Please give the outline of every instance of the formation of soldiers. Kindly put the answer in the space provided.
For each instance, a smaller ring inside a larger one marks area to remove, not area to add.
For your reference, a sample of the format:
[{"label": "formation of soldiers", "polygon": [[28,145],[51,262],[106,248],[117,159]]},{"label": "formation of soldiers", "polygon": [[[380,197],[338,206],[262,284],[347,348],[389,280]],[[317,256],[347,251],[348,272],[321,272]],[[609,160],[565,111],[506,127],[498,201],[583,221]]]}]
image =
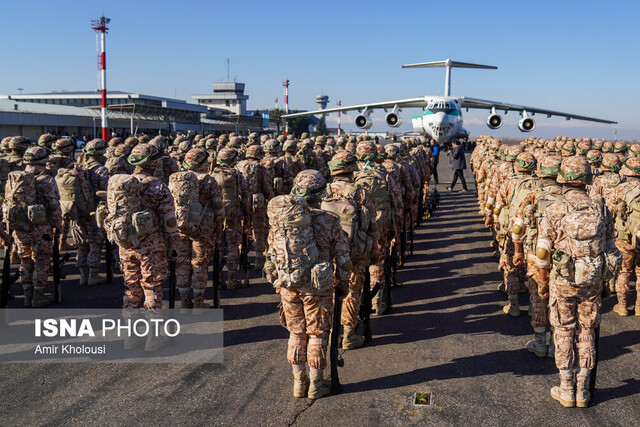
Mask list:
[{"label": "formation of soldiers", "polygon": [[[506,145],[488,135],[479,137],[471,159],[478,190],[479,213],[484,216],[486,226],[493,231],[493,242],[504,279],[498,288],[509,295],[504,310],[507,315],[520,316],[518,293],[529,291],[530,297],[529,313],[535,337],[526,344],[527,349],[539,357],[553,357],[560,372],[560,385],[551,389],[551,396],[565,407],[586,407],[593,391],[602,300],[616,293],[617,302],[613,310],[621,316],[629,316],[628,296],[630,279],[636,274],[635,316],[640,316],[640,278],[638,238],[640,231],[640,144],[562,137],[551,140],[529,138],[516,145]],[[548,344],[546,335],[549,330],[551,335]]]},{"label": "formation of soldiers", "polygon": [[[249,285],[249,269],[261,270],[281,298],[280,319],[289,332],[287,359],[293,367],[294,396],[316,398],[328,393],[331,387],[323,380],[330,330],[336,338],[331,348],[355,349],[369,339],[368,314],[381,315],[391,308],[390,287],[397,284],[394,270],[403,264],[413,228],[435,204],[435,194],[428,188],[432,169],[431,151],[424,137],[381,145],[366,136],[336,138],[303,134],[299,137],[250,134],[247,138],[233,134],[179,136],[172,141],[160,136],[151,139],[147,136],[88,141],[77,161],[71,158],[75,143],[46,134],[34,144],[24,137],[5,137],[0,145],[0,185],[5,189],[3,203],[5,266],[3,273],[3,307],[9,291],[9,258],[18,262],[25,307],[44,307],[54,301],[46,292],[52,255],[74,249],[81,286],[95,286],[109,281],[111,256],[116,257],[124,280],[123,315],[127,318],[162,316],[163,284],[175,266],[174,281],[180,297],[180,310],[185,313],[211,307],[205,301],[209,266],[213,261],[214,307],[219,303],[218,285],[231,290]],[[164,337],[132,337],[123,343],[128,350],[143,345],[148,352],[164,346]],[[106,276],[100,271],[103,249],[107,266]],[[248,259],[252,248],[255,254],[253,264]],[[364,317],[363,334],[357,331]]]}]

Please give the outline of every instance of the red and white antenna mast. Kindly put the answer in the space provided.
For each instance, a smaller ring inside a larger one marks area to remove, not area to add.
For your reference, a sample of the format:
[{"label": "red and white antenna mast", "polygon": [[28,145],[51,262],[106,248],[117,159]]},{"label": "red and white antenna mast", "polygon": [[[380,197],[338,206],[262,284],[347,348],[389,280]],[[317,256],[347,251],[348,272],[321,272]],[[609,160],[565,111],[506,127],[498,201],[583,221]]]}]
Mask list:
[{"label": "red and white antenna mast", "polygon": [[[338,115],[338,136],[342,135],[341,134],[341,113],[339,110]],[[341,105],[341,100],[340,100],[337,102],[337,106],[340,107]]]},{"label": "red and white antenna mast", "polygon": [[91,21],[91,28],[95,30],[100,36],[99,68],[101,72],[101,110],[102,132],[102,140],[108,141],[107,103],[106,80],[106,62],[105,39],[106,34],[108,30],[107,24],[111,21],[103,16],[100,19]]},{"label": "red and white antenna mast", "polygon": [[[283,84],[285,96],[285,114],[289,114],[288,90],[289,86],[289,80],[287,79]],[[289,136],[288,135],[288,121],[286,121],[285,124],[285,135]]]}]

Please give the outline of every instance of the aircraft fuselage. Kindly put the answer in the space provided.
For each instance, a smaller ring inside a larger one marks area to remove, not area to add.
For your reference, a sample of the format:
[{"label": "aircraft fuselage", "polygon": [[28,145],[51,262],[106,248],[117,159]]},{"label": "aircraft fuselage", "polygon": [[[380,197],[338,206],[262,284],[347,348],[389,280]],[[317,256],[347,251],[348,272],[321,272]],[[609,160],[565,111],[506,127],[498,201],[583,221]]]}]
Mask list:
[{"label": "aircraft fuselage", "polygon": [[426,97],[428,101],[427,106],[421,115],[412,117],[412,124],[415,131],[421,133],[425,134],[439,143],[443,143],[455,138],[462,133],[462,129],[463,121],[461,109],[456,98],[447,96],[433,96]]}]

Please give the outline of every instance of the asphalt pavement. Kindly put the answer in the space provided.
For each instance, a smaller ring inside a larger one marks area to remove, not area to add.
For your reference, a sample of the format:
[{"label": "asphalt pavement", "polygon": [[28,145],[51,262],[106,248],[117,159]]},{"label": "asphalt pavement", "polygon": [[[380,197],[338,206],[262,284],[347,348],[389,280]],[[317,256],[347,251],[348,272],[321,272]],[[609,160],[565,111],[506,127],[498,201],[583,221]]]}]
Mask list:
[{"label": "asphalt pavement", "polygon": [[[469,193],[443,190],[452,175],[445,157],[439,164],[441,201],[438,211],[416,230],[414,254],[397,276],[405,287],[393,289],[394,309],[391,314],[371,319],[374,341],[362,348],[344,352],[345,367],[339,369],[343,392],[313,401],[292,398],[292,370],[286,361],[287,331],[280,325],[277,310],[278,298],[271,286],[256,276],[248,288],[222,292],[225,322],[224,364],[192,365],[172,364],[0,364],[0,425],[187,425],[272,426],[447,425],[635,425],[640,417],[640,348],[639,317],[622,318],[612,312],[613,298],[604,302],[597,389],[590,409],[566,409],[549,397],[549,389],[559,381],[553,359],[539,358],[524,348],[533,334],[525,308],[518,319],[502,313],[507,296],[496,289],[501,277],[489,246],[490,236],[478,214],[472,175],[466,170]],[[124,289],[119,274],[113,284],[81,289],[73,282],[78,277],[70,274],[64,284],[65,306],[119,307]],[[415,407],[413,403],[415,393],[430,393],[430,405]],[[21,293],[16,286],[17,299],[11,303],[19,306]],[[522,294],[521,305],[528,305],[528,295]]]}]

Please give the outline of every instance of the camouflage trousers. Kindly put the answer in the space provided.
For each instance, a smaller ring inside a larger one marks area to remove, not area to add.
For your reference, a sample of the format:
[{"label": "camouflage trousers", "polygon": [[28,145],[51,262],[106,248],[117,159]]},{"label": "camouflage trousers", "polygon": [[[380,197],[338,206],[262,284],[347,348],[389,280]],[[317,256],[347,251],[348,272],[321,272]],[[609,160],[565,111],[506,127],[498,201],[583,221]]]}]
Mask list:
[{"label": "camouflage trousers", "polygon": [[17,254],[20,259],[20,277],[22,285],[33,285],[38,287],[42,287],[46,286],[48,280],[50,260],[53,252],[53,230],[49,225],[38,226],[33,232],[22,232],[14,231],[13,235],[16,247]]},{"label": "camouflage trousers", "polygon": [[527,270],[526,285],[530,293],[531,315],[531,325],[533,328],[542,327],[546,327],[548,324],[548,299],[542,299],[538,292],[538,279],[536,259],[537,259],[535,253],[527,252],[525,257],[527,265]]},{"label": "camouflage trousers", "polygon": [[516,266],[514,263],[513,258],[515,251],[515,247],[513,241],[510,236],[506,236],[504,242],[501,246],[501,251],[500,266],[503,270],[503,278],[507,294],[514,295],[518,293],[521,285],[525,283],[526,275],[526,268],[523,266]]},{"label": "camouflage trousers", "polygon": [[290,334],[288,342],[287,359],[290,364],[298,365],[308,363],[309,367],[316,369],[324,369],[326,365],[326,357],[329,332],[331,327],[333,312],[333,289],[321,294],[302,292],[280,288],[281,303],[280,308],[281,323],[286,327]]},{"label": "camouflage trousers", "polygon": [[162,305],[162,298],[163,294],[162,285],[168,275],[168,266],[165,240],[161,232],[155,232],[144,239],[138,248],[127,249],[122,247],[119,248],[120,266],[127,289],[123,299],[123,312],[136,312],[144,299],[144,305],[148,313],[152,313],[152,317],[158,316]]},{"label": "camouflage trousers", "polygon": [[269,227],[268,222],[266,208],[264,209],[260,209],[256,211],[252,214],[251,222],[252,228],[252,235],[254,242],[253,248],[256,252],[257,256],[262,256],[265,251],[266,247],[266,242],[269,231]]},{"label": "camouflage trousers", "polygon": [[378,254],[373,264],[369,266],[370,282],[371,290],[375,287],[377,283],[380,283],[380,289],[384,289],[386,284],[385,269],[385,262],[386,262],[390,252],[390,243],[389,230],[385,227],[378,230]]},{"label": "camouflage trousers", "polygon": [[551,292],[549,303],[549,321],[554,328],[555,358],[556,365],[559,370],[565,370],[572,369],[575,364],[577,355],[579,368],[593,369],[595,360],[595,337],[594,330],[600,323],[600,311],[602,304],[600,292],[596,291],[583,295],[564,296],[557,289],[556,281],[562,280],[554,277],[553,272],[550,281]]},{"label": "camouflage trousers", "polygon": [[616,239],[616,246],[622,254],[622,263],[616,283],[615,288],[617,294],[627,294],[629,291],[628,286],[632,276],[635,272],[636,278],[636,289],[640,291],[640,280],[637,279],[640,277],[640,250],[636,249],[629,243],[619,239]]},{"label": "camouflage trousers", "polygon": [[105,237],[104,230],[100,229],[97,225],[93,217],[88,220],[84,221],[73,222],[71,228],[73,237],[77,246],[76,265],[78,267],[98,268],[100,265],[102,242],[103,243]]},{"label": "camouflage trousers", "polygon": [[224,237],[224,243],[226,251],[226,267],[229,272],[237,273],[239,266],[239,258],[240,252],[239,247],[242,240],[242,223],[238,215],[234,216],[227,216],[225,220]]},{"label": "camouflage trousers", "polygon": [[194,240],[187,236],[181,234],[177,242],[176,247],[177,256],[176,263],[176,278],[177,288],[185,288],[204,289],[207,287],[208,275],[208,264],[213,255],[214,247],[213,241],[205,242]]},{"label": "camouflage trousers", "polygon": [[361,302],[362,293],[366,271],[369,264],[362,261],[355,261],[349,278],[348,287],[348,291],[343,300],[341,318],[341,325],[345,325],[355,327],[357,323]]}]

